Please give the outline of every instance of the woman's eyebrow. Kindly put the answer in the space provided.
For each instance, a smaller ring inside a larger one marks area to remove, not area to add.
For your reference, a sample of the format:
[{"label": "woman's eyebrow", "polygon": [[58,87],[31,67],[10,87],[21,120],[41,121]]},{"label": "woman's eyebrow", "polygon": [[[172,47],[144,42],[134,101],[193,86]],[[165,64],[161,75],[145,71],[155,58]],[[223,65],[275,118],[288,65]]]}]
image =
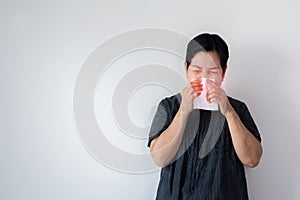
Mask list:
[{"label": "woman's eyebrow", "polygon": [[213,70],[218,69],[220,68],[216,66],[217,67],[213,67],[209,68],[209,70]]},{"label": "woman's eyebrow", "polygon": [[[208,70],[212,70],[219,69],[219,67],[217,66],[212,66],[214,67],[209,67]],[[193,64],[191,64],[192,66],[198,68],[199,69],[203,69],[203,67]]]},{"label": "woman's eyebrow", "polygon": [[202,69],[202,67],[192,64],[191,63],[192,66],[197,68]]}]

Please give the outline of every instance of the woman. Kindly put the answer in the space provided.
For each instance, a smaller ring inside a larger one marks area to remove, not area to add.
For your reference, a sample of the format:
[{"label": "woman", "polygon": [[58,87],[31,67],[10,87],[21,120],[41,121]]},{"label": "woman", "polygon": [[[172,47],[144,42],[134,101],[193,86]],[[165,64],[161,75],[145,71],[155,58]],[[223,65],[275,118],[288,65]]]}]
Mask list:
[{"label": "woman", "polygon": [[[227,96],[225,92],[220,86],[225,76],[229,54],[227,45],[223,39],[215,34],[204,33],[199,35],[190,41],[187,47],[186,57],[184,66],[188,83],[181,93],[162,100],[159,105],[158,109],[152,123],[148,143],[153,159],[158,166],[162,167],[159,185],[156,199],[168,199],[172,200],[181,199],[222,199],[239,200],[248,199],[248,197],[244,166],[253,168],[258,165],[262,154],[261,138],[258,130],[245,104],[242,102]],[[206,77],[209,90],[206,95],[207,101],[211,103],[214,102],[218,104],[219,111],[197,110],[193,109],[193,100],[203,92],[203,85],[199,82],[196,90],[190,83],[195,79],[198,80]],[[223,117],[220,134],[214,137],[215,142],[210,141],[216,129],[211,129],[210,123],[214,123],[214,115]],[[198,112],[200,117],[199,121],[191,120],[191,113]],[[210,147],[204,155],[202,146],[207,146],[207,143]],[[194,136],[190,127],[197,127],[196,132]],[[187,143],[186,138],[190,139]]]}]

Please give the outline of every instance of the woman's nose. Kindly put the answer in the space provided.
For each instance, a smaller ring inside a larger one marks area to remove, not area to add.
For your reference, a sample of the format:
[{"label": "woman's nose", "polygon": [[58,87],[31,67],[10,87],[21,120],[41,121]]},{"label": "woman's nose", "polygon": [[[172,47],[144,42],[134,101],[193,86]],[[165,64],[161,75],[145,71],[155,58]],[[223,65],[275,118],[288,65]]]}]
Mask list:
[{"label": "woman's nose", "polygon": [[200,78],[207,78],[208,76],[208,72],[207,74],[206,70],[202,70],[201,75],[200,73]]},{"label": "woman's nose", "polygon": [[197,74],[193,77],[196,79],[201,79],[202,78],[200,74]]}]

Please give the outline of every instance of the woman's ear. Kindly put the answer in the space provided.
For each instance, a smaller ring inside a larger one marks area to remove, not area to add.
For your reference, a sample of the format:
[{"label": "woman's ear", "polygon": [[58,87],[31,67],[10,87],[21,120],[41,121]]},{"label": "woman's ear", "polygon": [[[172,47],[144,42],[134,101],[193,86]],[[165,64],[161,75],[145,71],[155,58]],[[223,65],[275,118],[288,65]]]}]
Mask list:
[{"label": "woman's ear", "polygon": [[187,77],[188,72],[188,68],[186,60],[184,60],[184,68],[186,76]]},{"label": "woman's ear", "polygon": [[226,71],[227,70],[227,66],[225,66],[223,70],[222,77],[222,82],[224,80]]}]

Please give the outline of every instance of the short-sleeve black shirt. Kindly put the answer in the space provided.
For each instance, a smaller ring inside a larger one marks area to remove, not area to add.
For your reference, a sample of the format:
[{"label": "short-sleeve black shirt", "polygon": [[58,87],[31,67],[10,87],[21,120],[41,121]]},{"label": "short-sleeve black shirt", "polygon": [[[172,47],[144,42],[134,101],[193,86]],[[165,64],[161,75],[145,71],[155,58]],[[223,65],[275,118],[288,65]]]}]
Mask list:
[{"label": "short-sleeve black shirt", "polygon": [[[237,156],[233,145],[228,125],[225,119],[222,131],[211,151],[205,157],[199,158],[199,151],[207,132],[212,113],[217,111],[197,110],[201,113],[199,123],[194,126],[199,126],[196,134],[191,143],[185,151],[168,165],[161,169],[160,179],[156,199],[159,200],[232,200],[248,200],[247,185],[245,175],[244,166]],[[148,146],[150,148],[151,141],[162,133],[171,123],[179,108],[182,96],[178,94],[162,100],[158,105],[164,108],[164,112],[157,110],[153,120],[149,135]],[[242,102],[232,98],[228,97],[231,104],[234,109],[247,129],[261,142],[261,138],[258,130],[254,122],[246,105]]]}]

